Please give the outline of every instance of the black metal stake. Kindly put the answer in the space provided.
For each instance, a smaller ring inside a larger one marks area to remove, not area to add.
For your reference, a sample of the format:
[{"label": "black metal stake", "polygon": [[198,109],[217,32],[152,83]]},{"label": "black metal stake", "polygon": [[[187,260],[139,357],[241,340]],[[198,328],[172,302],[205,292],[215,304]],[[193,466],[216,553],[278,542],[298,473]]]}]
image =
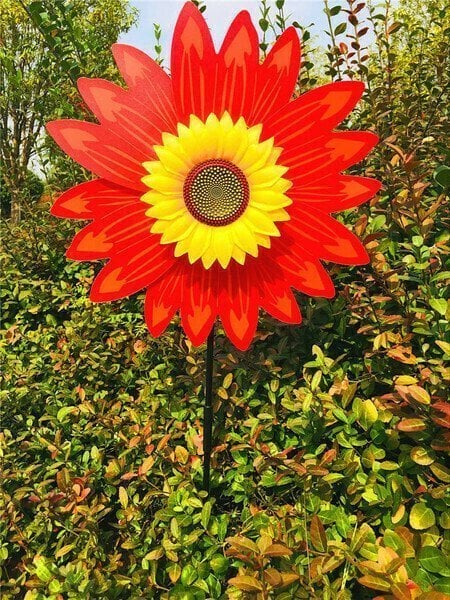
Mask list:
[{"label": "black metal stake", "polygon": [[204,456],[203,461],[203,487],[210,495],[210,465],[212,442],[213,409],[212,405],[213,371],[214,334],[214,325],[207,339],[206,370],[205,395],[204,414],[204,422],[203,445]]}]

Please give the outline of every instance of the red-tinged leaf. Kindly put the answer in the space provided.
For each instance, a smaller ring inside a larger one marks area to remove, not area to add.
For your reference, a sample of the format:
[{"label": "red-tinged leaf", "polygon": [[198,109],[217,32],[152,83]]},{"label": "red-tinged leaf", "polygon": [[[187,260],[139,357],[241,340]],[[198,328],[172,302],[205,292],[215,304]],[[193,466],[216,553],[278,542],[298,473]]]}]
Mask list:
[{"label": "red-tinged leaf", "polygon": [[430,404],[430,396],[426,390],[421,387],[417,385],[409,385],[408,388],[408,392],[411,397],[415,400],[421,404],[426,404],[426,405]]},{"label": "red-tinged leaf", "polygon": [[433,416],[432,418],[433,422],[442,427],[450,429],[450,423],[448,419],[444,418],[437,417]]},{"label": "red-tinged leaf", "polygon": [[390,35],[396,32],[397,30],[401,28],[403,24],[400,22],[393,22],[389,27],[387,31],[387,34]]},{"label": "red-tinged leaf", "polygon": [[389,581],[380,577],[372,575],[365,575],[359,578],[358,580],[360,584],[371,589],[373,589],[385,592],[389,592],[391,586]]},{"label": "red-tinged leaf", "polygon": [[154,464],[155,460],[153,456],[148,456],[150,457],[146,457],[141,465],[138,469],[138,474],[141,476],[146,474]]},{"label": "red-tinged leaf", "polygon": [[400,568],[404,566],[405,562],[404,558],[399,557],[390,561],[385,567],[385,569],[386,573],[391,574],[396,573]]},{"label": "red-tinged leaf", "polygon": [[320,463],[321,465],[325,463],[333,462],[335,460],[337,453],[336,449],[331,449],[327,451],[326,451],[321,458]]},{"label": "red-tinged leaf", "polygon": [[431,447],[435,450],[445,452],[450,452],[450,431],[444,431],[437,437],[431,441]]},{"label": "red-tinged leaf", "polygon": [[250,592],[259,592],[263,590],[263,586],[255,577],[247,576],[237,576],[231,579],[227,582],[236,587],[240,590]]},{"label": "red-tinged leaf", "polygon": [[320,519],[317,515],[314,515],[311,520],[310,529],[310,534],[311,542],[315,549],[321,552],[327,552],[328,542],[325,530],[323,525]]},{"label": "red-tinged leaf", "polygon": [[282,585],[281,587],[289,586],[290,585],[299,579],[298,575],[294,573],[281,573],[282,581]]},{"label": "red-tinged leaf", "polygon": [[411,349],[401,346],[397,346],[399,347],[392,348],[387,352],[388,356],[404,364],[416,364],[417,360],[416,355],[412,354]]},{"label": "red-tinged leaf", "polygon": [[431,408],[434,410],[445,413],[450,419],[450,402],[437,402],[432,404]]},{"label": "red-tinged leaf", "polygon": [[424,420],[417,418],[410,418],[408,419],[404,419],[398,423],[397,427],[400,431],[409,432],[416,432],[425,430],[427,426]]},{"label": "red-tinged leaf", "polygon": [[273,587],[277,587],[282,584],[282,576],[280,572],[276,569],[274,568],[269,568],[264,571],[266,581]]},{"label": "red-tinged leaf", "polygon": [[292,555],[292,551],[288,548],[285,546],[281,544],[271,544],[264,552],[265,557],[266,556],[290,556]]},{"label": "red-tinged leaf", "polygon": [[255,542],[243,536],[233,536],[235,537],[230,537],[225,540],[233,547],[241,551],[254,553],[255,554],[259,554],[259,549]]},{"label": "red-tinged leaf", "polygon": [[394,596],[397,600],[411,600],[411,595],[410,591],[408,587],[405,583],[398,582],[393,584],[392,583],[391,591]]},{"label": "red-tinged leaf", "polygon": [[166,447],[171,437],[171,434],[165,434],[158,443],[157,447],[157,451],[160,451]]}]

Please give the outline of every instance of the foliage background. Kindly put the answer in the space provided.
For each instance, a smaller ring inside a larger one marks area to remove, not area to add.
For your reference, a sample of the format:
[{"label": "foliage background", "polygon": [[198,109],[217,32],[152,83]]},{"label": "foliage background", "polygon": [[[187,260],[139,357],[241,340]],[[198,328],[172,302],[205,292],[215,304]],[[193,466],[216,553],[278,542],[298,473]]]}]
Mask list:
[{"label": "foliage background", "polygon": [[[302,91],[335,78],[363,78],[368,88],[347,126],[377,131],[382,141],[368,159],[353,171],[382,179],[383,191],[367,205],[339,216],[362,238],[373,260],[369,266],[352,269],[329,265],[338,293],[332,301],[298,297],[305,318],[301,327],[288,327],[262,316],[256,340],[247,353],[237,352],[218,330],[216,353],[215,445],[211,499],[201,492],[202,412],[205,349],[190,347],[176,320],[158,341],[148,335],[142,317],[142,295],[108,305],[92,305],[86,295],[99,265],[65,261],[64,250],[78,225],[49,217],[48,200],[58,190],[89,176],[76,168],[39,134],[34,136],[34,147],[46,172],[46,192],[39,203],[23,196],[21,220],[2,219],[2,358],[4,365],[2,400],[2,517],[0,523],[1,582],[4,599],[127,598],[217,599],[274,598],[441,600],[450,597],[450,471],[445,463],[449,448],[448,359],[448,225],[445,221],[449,181],[448,132],[449,15],[444,1],[401,0],[394,10],[387,1],[375,6],[350,0],[342,5],[326,1],[330,42],[327,49],[316,49],[305,25],[294,22],[302,34],[305,58],[298,89]],[[70,81],[81,73],[118,77],[106,52],[90,66],[85,64],[137,18],[122,1],[122,11],[109,29],[92,22],[91,37],[82,26],[96,10],[111,11],[104,23],[115,16],[113,0],[66,2],[63,20],[56,2],[8,3],[13,9],[0,12],[3,40],[13,26],[40,41],[53,79],[41,81],[37,65],[26,64],[30,88],[43,85],[48,103],[39,103],[39,119],[87,115]],[[20,49],[10,45],[1,49],[2,82],[10,94],[0,107],[7,130],[10,109],[26,120],[28,108],[20,103]],[[282,0],[260,3],[262,50],[288,25]]]}]

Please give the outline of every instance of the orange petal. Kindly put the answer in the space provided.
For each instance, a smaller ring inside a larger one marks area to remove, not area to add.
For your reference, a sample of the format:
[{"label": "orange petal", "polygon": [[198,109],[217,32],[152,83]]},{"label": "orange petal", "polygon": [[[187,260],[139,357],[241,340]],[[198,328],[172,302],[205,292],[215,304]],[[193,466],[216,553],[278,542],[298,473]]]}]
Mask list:
[{"label": "orange petal", "polygon": [[201,264],[195,264],[191,266],[186,266],[186,273],[182,292],[181,315],[181,320],[183,328],[187,335],[194,345],[200,345],[205,341],[213,325],[217,315],[217,268],[204,269]]},{"label": "orange petal", "polygon": [[284,146],[291,141],[307,134],[317,137],[332,130],[348,115],[360,99],[365,88],[364,83],[356,81],[340,81],[321,86],[306,93],[289,103],[276,113],[268,116],[263,131],[264,138],[275,137],[275,145]]},{"label": "orange petal", "polygon": [[129,89],[133,92],[133,96],[142,103],[149,106],[165,123],[163,130],[175,133],[176,129],[177,119],[174,108],[172,85],[171,79],[158,63],[145,53],[129,45],[116,43],[111,48],[118,67]]},{"label": "orange petal", "polygon": [[295,144],[286,146],[278,162],[290,168],[286,176],[295,186],[302,187],[313,182],[328,178],[344,170],[363,159],[377,143],[378,137],[373,133],[366,131],[347,131],[343,132],[334,132],[320,138],[314,138],[309,141],[299,141]]},{"label": "orange petal", "polygon": [[226,333],[234,345],[241,350],[246,350],[252,341],[256,330],[258,318],[258,288],[248,268],[232,263],[229,268],[222,272],[219,282],[220,289],[219,294],[219,311],[221,320]]},{"label": "orange petal", "polygon": [[85,102],[101,123],[119,135],[125,140],[141,150],[150,159],[156,157],[152,145],[161,143],[161,133],[165,127],[165,122],[149,103],[142,103],[134,93],[123,89],[115,84],[102,79],[79,78],[78,83],[78,88]]},{"label": "orange petal", "polygon": [[[278,267],[271,261],[260,262],[262,267],[261,274],[260,297],[259,301],[261,307],[274,317],[279,320],[286,323],[297,324],[301,323],[302,319],[301,312],[294,296],[285,279],[280,275]],[[271,264],[276,268],[270,269]]]},{"label": "orange petal", "polygon": [[251,125],[263,122],[273,112],[281,108],[291,100],[298,75],[300,66],[300,45],[298,35],[294,27],[289,27],[277,39],[263,63],[258,67],[255,94],[255,101],[252,113],[247,124]]},{"label": "orange petal", "polygon": [[181,11],[176,24],[173,35],[171,55],[171,72],[174,95],[179,121],[188,122],[189,114],[194,114],[204,121],[210,112],[214,112],[212,86],[215,80],[216,56],[212,39],[206,23],[201,13],[193,3],[187,2]]},{"label": "orange petal", "polygon": [[152,220],[145,215],[146,207],[141,201],[127,208],[126,213],[120,208],[95,221],[77,233],[66,253],[67,257],[74,260],[94,260],[109,257],[137,242],[143,238],[148,239]]},{"label": "orange petal", "polygon": [[240,117],[248,118],[252,113],[255,95],[255,88],[256,74],[259,67],[259,42],[256,30],[247,11],[241,11],[233,21],[225,37],[218,55],[218,76],[216,77],[214,94],[215,98],[214,105],[216,113],[220,116],[225,110],[229,112],[233,120],[237,121]]},{"label": "orange petal", "polygon": [[300,248],[304,248],[309,254],[318,258],[335,262],[339,264],[365,264],[369,263],[369,257],[364,247],[357,237],[343,225],[333,218],[310,206],[295,205],[295,211],[291,211],[291,221],[286,223],[286,229],[297,241]]},{"label": "orange petal", "polygon": [[172,253],[166,246],[162,246],[159,242],[159,236],[154,235],[146,239],[145,238],[114,255],[96,278],[91,288],[90,295],[91,300],[95,302],[105,302],[125,297],[135,293],[157,281],[162,276],[174,265],[174,259]]},{"label": "orange petal", "polygon": [[288,195],[294,202],[309,203],[314,205],[321,210],[328,212],[337,212],[360,205],[374,196],[381,189],[381,182],[370,178],[343,175],[339,175],[316,182],[312,182],[308,185],[302,186],[297,185],[290,189]]},{"label": "orange petal", "polygon": [[47,130],[59,146],[78,163],[98,176],[103,177],[109,181],[133,190],[145,190],[146,186],[141,182],[141,178],[147,173],[141,164],[148,158],[148,155],[127,142],[115,133],[100,125],[71,119],[51,121],[47,126]]},{"label": "orange petal", "polygon": [[98,179],[80,184],[71,188],[58,197],[51,208],[51,212],[54,216],[72,219],[94,219],[97,215],[101,216],[118,208],[125,210],[131,205],[139,202],[140,194],[109,182],[103,179]]},{"label": "orange petal", "polygon": [[171,270],[162,277],[154,284],[149,287],[146,294],[145,303],[145,318],[147,326],[150,332],[154,337],[158,337],[167,327],[176,311],[180,307],[182,290],[184,283],[182,270],[176,264]]}]

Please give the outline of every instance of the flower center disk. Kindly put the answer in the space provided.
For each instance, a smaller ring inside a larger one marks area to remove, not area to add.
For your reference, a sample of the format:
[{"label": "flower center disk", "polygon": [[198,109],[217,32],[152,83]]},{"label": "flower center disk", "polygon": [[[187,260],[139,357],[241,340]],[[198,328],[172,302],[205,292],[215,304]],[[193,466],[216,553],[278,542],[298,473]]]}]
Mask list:
[{"label": "flower center disk", "polygon": [[244,213],[249,201],[249,185],[243,172],[231,162],[223,159],[212,159],[200,163],[189,172],[184,183],[183,194],[186,207],[194,218],[203,223],[214,226],[224,226],[236,220]]}]

